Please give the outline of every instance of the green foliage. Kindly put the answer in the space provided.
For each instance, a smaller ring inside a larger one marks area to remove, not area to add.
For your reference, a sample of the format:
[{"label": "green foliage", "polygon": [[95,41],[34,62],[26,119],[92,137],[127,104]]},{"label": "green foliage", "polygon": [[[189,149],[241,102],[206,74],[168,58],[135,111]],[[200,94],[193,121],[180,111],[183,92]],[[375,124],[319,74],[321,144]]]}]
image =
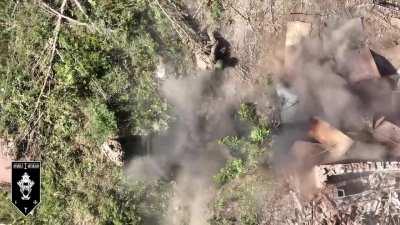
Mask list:
[{"label": "green foliage", "polygon": [[101,163],[101,158],[97,157],[93,154],[87,154],[76,161],[55,165],[48,163],[44,165],[43,190],[44,190],[42,202],[35,215],[37,224],[75,224],[79,223],[96,224],[139,224],[140,220],[139,212],[137,208],[139,203],[143,200],[145,187],[139,184],[135,185],[129,185],[121,179],[121,173],[118,169],[107,163]]},{"label": "green foliage", "polygon": [[261,125],[254,127],[253,128],[250,133],[249,138],[252,142],[259,143],[260,143],[266,139],[270,134],[270,129],[268,127]]},{"label": "green foliage", "polygon": [[225,167],[222,168],[217,175],[214,176],[214,180],[220,185],[223,185],[227,183],[233,179],[239,176],[245,172],[245,168],[242,160],[240,159],[233,159],[235,160],[230,160],[226,163]]},{"label": "green foliage", "polygon": [[259,115],[257,115],[256,105],[254,103],[250,103],[246,102],[248,103],[242,103],[239,108],[238,113],[240,120],[244,121],[250,124],[251,128],[249,136],[249,140],[252,142],[260,144],[266,139],[268,138],[271,132],[270,129],[265,121],[266,120],[261,119]]},{"label": "green foliage", "polygon": [[257,113],[256,110],[256,105],[252,103],[241,103],[240,106],[238,113],[240,117],[241,120],[246,121],[253,123],[257,123],[258,119]]},{"label": "green foliage", "polygon": [[109,138],[115,135],[117,129],[117,125],[115,117],[113,112],[109,111],[107,107],[104,103],[95,102],[91,102],[86,110],[88,115],[88,123],[86,131],[87,133],[86,135],[99,145],[103,143]]},{"label": "green foliage", "polygon": [[221,0],[215,0],[211,1],[211,15],[214,20],[220,20],[223,14],[224,10]]},{"label": "green foliage", "polygon": [[[54,30],[57,17],[42,9],[38,3],[27,1],[0,1],[0,133],[14,138],[20,146],[19,152],[43,161],[42,202],[33,215],[27,218],[23,217],[10,205],[8,196],[0,192],[0,222],[16,224],[141,224],[144,218],[152,217],[144,211],[144,202],[160,211],[166,210],[158,205],[166,201],[150,195],[144,190],[153,190],[158,194],[166,192],[167,187],[160,191],[162,184],[128,184],[122,173],[122,168],[114,166],[101,155],[99,147],[107,138],[117,135],[143,135],[166,129],[168,120],[166,104],[158,93],[157,81],[152,78],[156,60],[159,54],[168,54],[176,56],[180,53],[178,43],[159,12],[144,0],[126,0],[120,1],[107,0],[81,2],[87,17],[73,3],[68,2],[64,14],[83,22],[90,24],[91,28],[80,26],[66,20],[61,23],[53,58],[51,44],[54,39]],[[47,3],[56,10],[61,6],[61,0]]]},{"label": "green foliage", "polygon": [[264,148],[257,143],[253,142],[246,138],[241,138],[234,136],[228,136],[223,138],[218,142],[223,145],[227,146],[230,151],[230,152],[234,157],[239,158],[243,161],[244,165],[249,169],[254,168],[257,164],[260,158],[265,152]]},{"label": "green foliage", "polygon": [[224,186],[217,195],[212,205],[213,216],[210,220],[210,224],[215,225],[227,225],[234,224],[255,225],[261,223],[262,210],[260,206],[262,206],[264,197],[268,192],[264,191],[271,187],[270,186],[269,177],[264,174],[260,174],[256,172],[256,173],[250,176],[243,176]]},{"label": "green foliage", "polygon": [[169,204],[169,200],[172,194],[172,190],[171,183],[160,180],[152,183],[146,186],[146,190],[143,197],[143,201],[138,205],[138,211],[142,219],[141,224],[162,224],[168,210]]},{"label": "green foliage", "polygon": [[[257,166],[261,159],[265,159],[266,153],[265,146],[263,146],[264,142],[269,138],[271,132],[269,127],[259,117],[256,112],[256,106],[252,103],[244,103],[239,106],[238,114],[240,119],[250,124],[250,131],[247,135],[242,137],[236,136],[227,136],[219,140],[219,144],[225,145],[229,149],[231,154],[235,159],[231,161],[228,161],[224,168],[221,169],[216,176],[216,182],[221,185],[226,184],[238,176],[234,176],[236,166],[240,165],[242,169],[236,171],[244,172],[254,170]],[[239,160],[240,164],[237,162],[234,160]]]},{"label": "green foliage", "polygon": [[229,148],[231,154],[235,157],[241,157],[241,149],[242,151],[244,144],[245,146],[245,142],[238,137],[236,136],[226,136],[218,141],[218,143],[224,145]]}]

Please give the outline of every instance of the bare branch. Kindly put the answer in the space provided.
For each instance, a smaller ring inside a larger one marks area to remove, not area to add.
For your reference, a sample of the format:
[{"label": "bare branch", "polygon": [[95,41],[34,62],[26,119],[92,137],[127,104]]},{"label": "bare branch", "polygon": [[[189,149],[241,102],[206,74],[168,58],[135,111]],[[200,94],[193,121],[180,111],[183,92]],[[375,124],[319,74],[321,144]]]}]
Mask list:
[{"label": "bare branch", "polygon": [[73,0],[75,4],[85,17],[90,20],[88,15],[86,13],[82,6],[78,0]]},{"label": "bare branch", "polygon": [[41,6],[49,12],[54,14],[58,16],[59,18],[63,18],[72,23],[77,24],[75,25],[85,26],[89,28],[92,28],[92,26],[86,23],[78,21],[78,20],[71,18],[67,16],[63,15],[63,10],[61,13],[55,10],[48,5],[42,1],[40,1]]},{"label": "bare branch", "polygon": [[[38,110],[42,96],[43,96],[46,86],[51,74],[51,65],[54,58],[54,56],[58,39],[59,32],[61,27],[62,17],[63,19],[62,14],[60,14],[64,12],[67,1],[68,0],[63,0],[62,4],[60,8],[60,12],[57,19],[55,29],[54,27],[53,35],[52,39],[50,41],[51,43],[49,49],[50,47],[50,54],[48,60],[48,64],[47,68],[45,72],[45,77],[42,85],[41,90],[35,104],[34,109],[28,121],[28,126],[30,126],[32,120]],[[31,132],[24,132],[25,134],[24,133],[23,140]],[[29,145],[28,143],[28,147],[29,149]]]}]

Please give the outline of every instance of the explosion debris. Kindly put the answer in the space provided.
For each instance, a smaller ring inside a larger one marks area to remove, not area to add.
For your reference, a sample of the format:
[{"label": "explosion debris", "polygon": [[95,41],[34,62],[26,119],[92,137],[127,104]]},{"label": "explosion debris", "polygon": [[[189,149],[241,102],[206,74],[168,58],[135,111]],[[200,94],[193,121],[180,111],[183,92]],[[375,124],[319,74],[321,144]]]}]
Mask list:
[{"label": "explosion debris", "polygon": [[352,139],[337,129],[333,127],[328,123],[320,119],[316,118],[311,118],[311,128],[308,134],[323,145],[325,149],[329,151],[329,161],[334,161],[338,160],[343,156],[344,156],[347,151],[352,145],[354,143]]},{"label": "explosion debris", "polygon": [[389,224],[388,220],[397,221],[400,213],[400,162],[398,161],[400,153],[400,129],[397,125],[399,100],[396,96],[397,75],[389,79],[382,73],[381,62],[374,62],[379,57],[371,55],[371,50],[363,43],[364,37],[362,18],[355,18],[333,30],[322,34],[322,38],[308,38],[311,25],[299,22],[291,22],[287,24],[285,67],[286,74],[280,79],[285,85],[278,85],[277,90],[284,103],[291,99],[297,98],[291,108],[282,107],[283,122],[294,125],[309,124],[308,136],[303,136],[303,140],[294,141],[290,150],[291,157],[296,160],[294,173],[290,173],[289,182],[295,195],[293,201],[303,200],[303,207],[297,210],[300,215],[293,224],[363,224],[367,221],[381,221],[380,224]]},{"label": "explosion debris", "polygon": [[390,150],[390,154],[395,157],[400,155],[400,128],[394,124],[388,121],[383,121],[375,127],[373,134],[373,137],[378,141],[388,146]]},{"label": "explosion debris", "polygon": [[379,73],[378,69],[372,56],[371,53],[370,49],[369,49],[365,47],[363,48],[351,51],[348,56],[348,63],[347,67],[349,70],[349,79],[350,83],[356,83],[360,81],[371,79],[378,79],[381,77]]}]

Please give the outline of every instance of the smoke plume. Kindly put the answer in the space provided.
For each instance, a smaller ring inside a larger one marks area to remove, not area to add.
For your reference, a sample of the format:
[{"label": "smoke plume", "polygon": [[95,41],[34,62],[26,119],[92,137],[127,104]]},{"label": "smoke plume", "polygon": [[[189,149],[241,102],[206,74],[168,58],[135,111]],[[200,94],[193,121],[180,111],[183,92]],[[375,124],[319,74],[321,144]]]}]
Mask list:
[{"label": "smoke plume", "polygon": [[[303,132],[308,129],[303,126],[313,117],[321,118],[340,130],[354,132],[367,129],[368,123],[375,114],[388,114],[393,110],[390,101],[390,95],[392,88],[388,81],[384,79],[367,79],[355,82],[353,81],[355,73],[362,73],[365,66],[356,61],[354,56],[365,49],[365,40],[360,19],[354,19],[338,25],[330,25],[322,31],[321,37],[305,39],[298,45],[293,53],[294,57],[291,73],[283,75],[279,82],[284,84],[282,88],[278,85],[278,92],[288,92],[297,97],[294,111],[286,122],[291,123],[290,127],[303,128]],[[285,136],[277,136],[277,143],[286,142],[287,138]],[[359,144],[357,148],[361,150],[360,146],[370,146],[366,144]],[[377,150],[377,144],[371,147]],[[289,141],[288,145],[292,144],[293,140]],[[280,137],[284,139],[279,141]],[[374,154],[375,157],[380,154]]]},{"label": "smoke plume", "polygon": [[210,215],[207,209],[207,205],[214,195],[214,184],[212,178],[230,156],[229,152],[222,146],[217,144],[217,140],[228,135],[237,135],[237,125],[232,116],[239,104],[251,91],[238,92],[240,89],[234,81],[228,79],[220,72],[215,73],[205,73],[178,79],[171,78],[164,81],[161,91],[173,110],[171,113],[175,119],[166,133],[155,137],[152,141],[151,154],[133,159],[127,169],[127,176],[135,180],[148,181],[152,179],[166,178],[174,180],[173,196],[170,200],[167,215],[164,222],[167,225],[181,224],[200,225],[208,224],[207,220]]}]

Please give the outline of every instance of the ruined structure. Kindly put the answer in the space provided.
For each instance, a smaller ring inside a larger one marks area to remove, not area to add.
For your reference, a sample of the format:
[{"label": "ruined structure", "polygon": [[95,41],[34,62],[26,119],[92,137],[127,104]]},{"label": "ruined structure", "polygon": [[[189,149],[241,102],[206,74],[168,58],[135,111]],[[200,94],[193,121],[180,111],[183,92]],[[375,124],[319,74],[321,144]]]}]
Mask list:
[{"label": "ruined structure", "polygon": [[[375,115],[369,115],[375,118],[362,118],[367,123],[359,124],[355,130],[338,128],[320,118],[312,117],[309,122],[309,128],[306,139],[294,141],[290,151],[297,164],[294,172],[296,179],[290,178],[290,182],[294,183],[292,188],[294,202],[298,202],[296,217],[288,224],[382,224],[400,224],[400,149],[399,104],[397,79],[391,79],[399,75],[383,77],[368,47],[362,44],[361,47],[342,52],[341,57],[335,59],[347,88],[358,92],[363,85],[375,85],[386,91],[377,90],[360,94],[365,96],[367,104],[370,99],[374,99]],[[296,48],[301,48],[300,44],[310,33],[310,24],[299,22],[292,22],[287,25],[285,66],[286,76],[283,80],[292,80],[299,76],[294,65],[296,58]],[[362,18],[357,18],[347,23],[361,33],[363,29]],[[381,151],[380,155],[374,159],[367,154],[374,151],[373,146]],[[293,107],[290,112],[283,110],[282,118],[287,118],[287,114],[295,115]],[[290,92],[289,88],[284,90],[278,90],[278,94]],[[288,98],[288,94],[282,94],[282,99]],[[357,157],[360,152],[364,153],[364,157]],[[292,122],[291,117],[283,122]],[[362,148],[371,148],[369,153]]]}]

